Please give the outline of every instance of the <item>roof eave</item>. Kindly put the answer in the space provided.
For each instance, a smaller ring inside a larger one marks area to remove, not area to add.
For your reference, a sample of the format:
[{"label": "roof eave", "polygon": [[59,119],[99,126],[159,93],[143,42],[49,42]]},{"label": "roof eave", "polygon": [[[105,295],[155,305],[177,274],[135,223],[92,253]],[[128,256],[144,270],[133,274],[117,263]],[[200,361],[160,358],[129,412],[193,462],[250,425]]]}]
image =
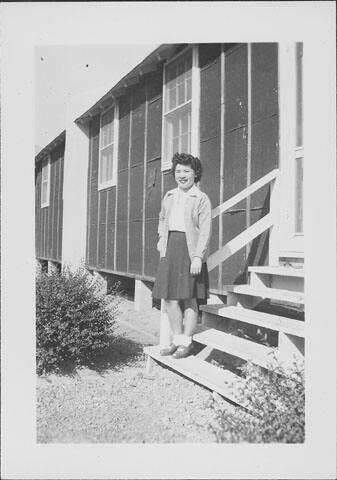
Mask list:
[{"label": "roof eave", "polygon": [[65,143],[66,135],[66,130],[64,130],[48,144],[35,156],[35,164],[36,164],[47,156],[50,152],[63,143]]},{"label": "roof eave", "polygon": [[126,92],[127,88],[139,82],[141,77],[156,70],[159,64],[172,56],[180,44],[162,44],[152,52],[126,75],[91,107],[85,112],[77,118],[76,117],[75,123],[83,124],[91,120],[92,117],[98,114],[115,101],[115,99],[121,96]]}]

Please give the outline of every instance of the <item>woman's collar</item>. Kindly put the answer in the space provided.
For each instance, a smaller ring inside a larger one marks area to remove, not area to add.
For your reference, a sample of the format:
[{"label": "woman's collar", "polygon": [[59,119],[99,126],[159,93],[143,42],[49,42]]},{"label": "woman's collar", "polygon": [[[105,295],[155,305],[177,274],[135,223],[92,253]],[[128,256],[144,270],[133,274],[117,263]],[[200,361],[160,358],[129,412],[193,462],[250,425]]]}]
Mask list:
[{"label": "woman's collar", "polygon": [[[200,189],[194,184],[187,192],[183,192],[188,196],[194,196],[199,197],[201,193]],[[169,191],[168,190],[168,195],[172,195],[177,194],[182,190],[178,188],[180,187],[176,187],[176,188]]]}]

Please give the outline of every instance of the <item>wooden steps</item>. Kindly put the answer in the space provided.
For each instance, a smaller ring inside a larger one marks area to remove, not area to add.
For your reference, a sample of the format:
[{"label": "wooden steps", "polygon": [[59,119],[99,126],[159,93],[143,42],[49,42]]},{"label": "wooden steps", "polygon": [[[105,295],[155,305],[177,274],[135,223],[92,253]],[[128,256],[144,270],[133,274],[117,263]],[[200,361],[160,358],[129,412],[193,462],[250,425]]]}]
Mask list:
[{"label": "wooden steps", "polygon": [[291,318],[256,311],[234,306],[229,306],[222,304],[211,304],[200,306],[200,310],[203,312],[221,317],[231,319],[269,329],[279,331],[301,337],[304,337],[305,329],[305,325],[303,321],[291,319]]},{"label": "wooden steps", "polygon": [[267,369],[275,366],[277,362],[277,356],[274,348],[268,347],[249,340],[244,339],[215,329],[209,329],[193,336],[193,340],[229,354],[238,357],[247,361],[251,361],[255,364]]},{"label": "wooden steps", "polygon": [[225,291],[243,295],[247,295],[255,297],[266,298],[280,301],[289,303],[293,303],[304,304],[304,294],[301,292],[295,292],[290,290],[270,288],[266,287],[254,287],[250,285],[245,284],[243,285],[228,285],[223,287]]},{"label": "wooden steps", "polygon": [[[202,385],[218,393],[228,399],[248,409],[247,403],[241,399],[239,392],[239,385],[244,385],[244,379],[243,379],[229,370],[225,370],[209,363],[201,359],[194,355],[190,355],[189,357],[180,359],[175,359],[171,356],[161,356],[159,352],[161,347],[158,346],[144,347],[144,353],[158,362],[172,369]],[[206,332],[202,332],[199,336]]]},{"label": "wooden steps", "polygon": [[[245,285],[231,285],[223,286],[223,292],[227,297],[228,304],[209,304],[200,306],[203,319],[193,337],[199,348],[204,348],[198,353],[184,359],[175,359],[171,356],[167,357],[160,356],[158,346],[145,348],[144,352],[148,355],[149,363],[151,358],[225,397],[249,410],[249,403],[241,398],[245,387],[245,380],[231,371],[207,362],[207,358],[224,358],[227,367],[232,364],[234,368],[239,363],[250,362],[264,369],[272,369],[283,366],[282,374],[286,375],[293,368],[293,362],[304,359],[305,328],[304,315],[304,269],[302,264],[298,266],[248,266],[249,283]],[[249,336],[250,326],[267,329],[274,332],[265,332],[265,336],[275,347],[266,346],[254,340],[254,335]],[[223,331],[235,328],[235,322],[242,322],[236,326],[251,340]],[[269,312],[263,311],[268,308]]]},{"label": "wooden steps", "polygon": [[282,266],[248,266],[248,272],[254,272],[259,274],[274,275],[289,277],[293,277],[304,278],[304,270],[302,267],[298,268]]}]

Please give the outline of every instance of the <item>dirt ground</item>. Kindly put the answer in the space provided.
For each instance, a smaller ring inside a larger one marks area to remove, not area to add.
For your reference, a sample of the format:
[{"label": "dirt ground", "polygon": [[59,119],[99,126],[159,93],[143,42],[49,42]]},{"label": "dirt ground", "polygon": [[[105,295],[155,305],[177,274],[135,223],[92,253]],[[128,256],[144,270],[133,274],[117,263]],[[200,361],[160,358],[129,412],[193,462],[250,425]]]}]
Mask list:
[{"label": "dirt ground", "polygon": [[[181,442],[215,442],[216,439],[211,427],[215,419],[216,408],[233,408],[224,400],[216,396],[216,402],[211,392],[178,374],[156,363],[148,375],[145,371],[145,356],[143,352],[143,346],[158,344],[160,312],[155,309],[145,312],[135,312],[133,302],[125,299],[121,302],[115,332],[120,337],[115,347],[118,358],[113,368],[100,372],[85,368],[79,369],[74,376],[63,376],[51,375],[38,378],[37,395],[37,439],[39,443],[115,443],[130,442],[143,443]],[[215,409],[210,407],[215,404]]]}]

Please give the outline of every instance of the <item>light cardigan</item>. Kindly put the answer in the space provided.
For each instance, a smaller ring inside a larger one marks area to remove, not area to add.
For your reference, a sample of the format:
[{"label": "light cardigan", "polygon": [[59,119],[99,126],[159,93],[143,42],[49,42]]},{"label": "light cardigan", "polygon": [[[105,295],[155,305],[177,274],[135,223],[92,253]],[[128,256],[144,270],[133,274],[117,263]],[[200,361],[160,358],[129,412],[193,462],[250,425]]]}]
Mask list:
[{"label": "light cardigan", "polygon": [[[195,257],[199,257],[204,262],[208,254],[208,248],[211,236],[211,204],[208,196],[194,185],[186,194],[184,206],[184,217],[186,236],[188,250],[191,260]],[[159,236],[158,249],[160,253],[160,257],[165,257],[167,245],[169,228],[169,218],[173,203],[175,193],[178,189],[174,189],[167,192],[163,199],[161,210],[159,216],[159,221],[158,232]]]}]

